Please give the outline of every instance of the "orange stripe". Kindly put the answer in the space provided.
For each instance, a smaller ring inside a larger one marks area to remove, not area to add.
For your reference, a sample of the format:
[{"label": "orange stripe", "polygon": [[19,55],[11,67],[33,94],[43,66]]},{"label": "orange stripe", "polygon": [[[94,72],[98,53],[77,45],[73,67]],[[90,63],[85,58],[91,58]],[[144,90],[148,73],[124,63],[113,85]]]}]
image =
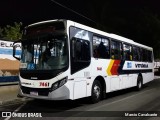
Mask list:
[{"label": "orange stripe", "polygon": [[114,62],[111,69],[111,74],[114,75],[115,75],[116,62],[118,60],[114,60]]},{"label": "orange stripe", "polygon": [[113,67],[114,60],[111,60],[108,67],[106,71],[109,77],[110,76],[112,75],[111,71],[112,65]]}]

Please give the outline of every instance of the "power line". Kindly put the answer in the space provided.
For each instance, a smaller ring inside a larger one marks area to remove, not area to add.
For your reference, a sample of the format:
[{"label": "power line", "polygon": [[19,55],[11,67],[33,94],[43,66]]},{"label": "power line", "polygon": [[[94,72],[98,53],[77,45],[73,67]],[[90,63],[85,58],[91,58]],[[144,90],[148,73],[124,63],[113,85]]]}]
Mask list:
[{"label": "power line", "polygon": [[51,1],[60,6],[78,15],[96,24],[98,24],[96,22],[85,16],[77,12],[72,9],[65,6],[58,2],[54,0],[51,0]]}]

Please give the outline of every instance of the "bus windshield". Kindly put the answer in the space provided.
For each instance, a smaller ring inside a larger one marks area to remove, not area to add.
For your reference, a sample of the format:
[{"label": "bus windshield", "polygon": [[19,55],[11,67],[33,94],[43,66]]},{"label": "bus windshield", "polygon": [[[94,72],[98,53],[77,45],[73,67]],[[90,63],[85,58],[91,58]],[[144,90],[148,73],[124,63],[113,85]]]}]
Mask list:
[{"label": "bus windshield", "polygon": [[21,65],[21,69],[24,70],[49,70],[62,69],[68,66],[68,53],[67,40],[67,36],[65,35],[51,35],[47,34],[45,35],[31,38],[31,37],[27,39],[22,41],[22,48]]}]

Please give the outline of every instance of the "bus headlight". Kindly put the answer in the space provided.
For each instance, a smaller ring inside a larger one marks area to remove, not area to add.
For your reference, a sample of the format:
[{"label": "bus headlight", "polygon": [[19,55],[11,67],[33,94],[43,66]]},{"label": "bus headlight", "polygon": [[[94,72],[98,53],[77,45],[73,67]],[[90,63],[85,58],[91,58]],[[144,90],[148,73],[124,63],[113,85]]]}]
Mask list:
[{"label": "bus headlight", "polygon": [[66,77],[62,79],[53,84],[50,90],[51,91],[53,91],[62,86],[67,82],[68,77]]}]

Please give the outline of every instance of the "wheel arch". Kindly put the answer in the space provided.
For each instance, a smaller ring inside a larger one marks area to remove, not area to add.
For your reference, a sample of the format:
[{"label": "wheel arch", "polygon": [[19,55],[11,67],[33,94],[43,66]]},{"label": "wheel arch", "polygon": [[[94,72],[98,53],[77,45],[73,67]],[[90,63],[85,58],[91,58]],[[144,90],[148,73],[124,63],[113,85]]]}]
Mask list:
[{"label": "wheel arch", "polygon": [[137,79],[137,84],[138,82],[138,77],[140,76],[142,79],[141,78],[142,82],[143,85],[143,77],[142,73],[139,73]]},{"label": "wheel arch", "polygon": [[99,81],[102,87],[102,98],[105,98],[106,96],[106,86],[107,88],[106,83],[104,77],[100,76],[97,76],[94,80],[94,81],[97,80]]}]

